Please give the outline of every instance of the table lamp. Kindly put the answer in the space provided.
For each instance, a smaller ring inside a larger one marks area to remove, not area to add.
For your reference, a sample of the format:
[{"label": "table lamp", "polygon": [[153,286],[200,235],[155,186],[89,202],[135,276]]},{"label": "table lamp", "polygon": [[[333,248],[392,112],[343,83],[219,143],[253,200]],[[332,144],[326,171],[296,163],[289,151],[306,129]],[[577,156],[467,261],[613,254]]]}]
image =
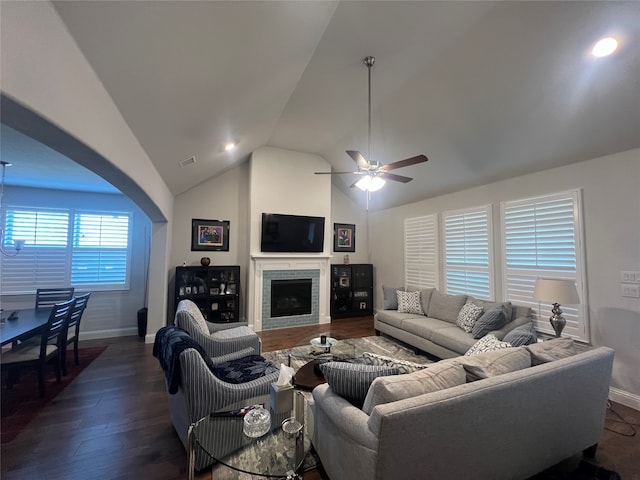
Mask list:
[{"label": "table lamp", "polygon": [[550,318],[550,322],[555,332],[556,337],[560,337],[567,320],[562,315],[562,311],[559,304],[579,304],[580,302],[574,280],[537,278],[534,289],[534,297],[538,302],[553,303],[552,315]]}]

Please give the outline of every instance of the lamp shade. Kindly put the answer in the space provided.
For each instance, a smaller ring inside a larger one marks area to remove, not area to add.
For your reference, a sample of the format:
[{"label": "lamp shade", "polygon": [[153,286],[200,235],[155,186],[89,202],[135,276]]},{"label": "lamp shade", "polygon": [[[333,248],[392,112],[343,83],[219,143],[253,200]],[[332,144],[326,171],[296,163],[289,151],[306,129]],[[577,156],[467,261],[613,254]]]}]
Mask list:
[{"label": "lamp shade", "polygon": [[575,284],[574,280],[559,279],[537,278],[534,289],[534,297],[537,301],[549,303],[558,303],[563,305],[580,304],[580,299]]}]

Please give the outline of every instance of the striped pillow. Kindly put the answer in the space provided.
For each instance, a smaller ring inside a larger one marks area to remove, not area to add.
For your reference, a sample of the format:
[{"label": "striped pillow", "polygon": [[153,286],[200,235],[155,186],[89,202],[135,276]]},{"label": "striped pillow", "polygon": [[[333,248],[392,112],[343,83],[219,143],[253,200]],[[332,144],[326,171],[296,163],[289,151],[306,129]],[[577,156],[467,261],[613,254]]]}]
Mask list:
[{"label": "striped pillow", "polygon": [[365,399],[369,388],[374,379],[380,376],[393,375],[398,374],[398,369],[390,367],[349,363],[332,361],[319,365],[323,375],[334,392],[361,409]]}]

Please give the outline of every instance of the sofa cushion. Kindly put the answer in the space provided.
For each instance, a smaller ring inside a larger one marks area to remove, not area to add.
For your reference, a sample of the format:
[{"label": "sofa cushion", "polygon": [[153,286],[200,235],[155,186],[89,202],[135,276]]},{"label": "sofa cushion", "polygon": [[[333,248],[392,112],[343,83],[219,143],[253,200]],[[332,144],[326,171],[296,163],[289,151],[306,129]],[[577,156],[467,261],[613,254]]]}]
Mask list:
[{"label": "sofa cushion", "polygon": [[514,329],[507,333],[503,339],[504,342],[508,342],[513,346],[519,346],[532,344],[537,342],[537,335],[534,326],[532,322],[521,326]]},{"label": "sofa cushion", "polygon": [[409,374],[383,377],[375,379],[372,383],[366,396],[363,407],[363,411],[370,415],[375,406],[453,387],[466,383],[466,374],[461,365],[450,362],[441,364],[437,363],[431,365],[427,368]]},{"label": "sofa cushion", "polygon": [[471,356],[460,356],[458,360],[465,370],[468,382],[479,380],[527,368],[531,366],[531,356],[525,347],[510,347],[492,351],[486,352]]},{"label": "sofa cushion", "polygon": [[506,307],[503,305],[499,305],[494,308],[484,313],[475,323],[472,330],[472,336],[476,339],[481,338],[493,331],[502,328],[507,322],[507,316]]},{"label": "sofa cushion", "polygon": [[370,386],[374,379],[380,376],[399,374],[396,368],[380,366],[329,361],[320,365],[320,369],[323,375],[334,392],[361,409]]},{"label": "sofa cushion", "polygon": [[402,287],[394,288],[396,287],[389,287],[382,284],[383,296],[383,308],[387,310],[397,310],[398,306],[397,291],[402,291],[406,290]]},{"label": "sofa cushion", "polygon": [[431,340],[436,331],[443,328],[454,328],[457,330],[461,330],[445,321],[429,317],[419,316],[414,316],[411,318],[404,319],[402,323],[402,329],[409,333],[413,334],[428,340]]},{"label": "sofa cushion", "polygon": [[395,310],[379,310],[376,314],[375,318],[379,321],[393,326],[400,329],[404,328],[404,321],[417,318],[422,319],[427,318],[422,315],[418,317],[416,314],[401,313]]},{"label": "sofa cushion", "polygon": [[466,301],[468,295],[450,295],[441,293],[434,289],[431,296],[429,307],[428,316],[449,322],[455,324],[459,312]]},{"label": "sofa cushion", "polygon": [[477,341],[463,356],[473,356],[478,355],[482,353],[494,351],[502,349],[510,348],[513,346],[509,343],[498,340],[496,336],[492,334],[489,334]]},{"label": "sofa cushion", "polygon": [[577,354],[577,352],[572,338],[562,337],[535,343],[524,347],[531,353],[532,365],[537,365],[564,358]]},{"label": "sofa cushion", "polygon": [[468,333],[472,332],[473,327],[478,319],[483,313],[483,307],[478,306],[473,303],[466,303],[461,309],[459,313],[457,318],[456,325],[463,330]]},{"label": "sofa cushion", "polygon": [[461,329],[454,325],[449,324],[447,323],[447,328],[440,328],[431,332],[430,339],[432,342],[444,348],[458,353],[462,355],[472,347],[476,341],[470,334],[465,332]]},{"label": "sofa cushion", "polygon": [[425,315],[426,315],[429,310],[431,298],[434,290],[436,289],[434,288],[426,288],[420,290],[420,297],[421,301],[422,309]]},{"label": "sofa cushion", "polygon": [[417,363],[377,354],[370,352],[363,352],[363,363],[370,365],[375,365],[396,368],[399,374],[408,374],[428,367],[430,363]]},{"label": "sofa cushion", "polygon": [[471,296],[469,296],[466,303],[473,303],[476,305],[483,307],[485,313],[486,312],[500,305],[504,305],[507,321],[507,322],[511,321],[514,317],[513,318],[514,309],[512,303],[508,301],[504,302],[496,302],[487,300],[477,299]]},{"label": "sofa cushion", "polygon": [[409,292],[401,291],[397,291],[398,307],[398,312],[403,313],[408,313],[417,314],[421,315],[424,314],[421,303],[420,298],[420,291]]}]

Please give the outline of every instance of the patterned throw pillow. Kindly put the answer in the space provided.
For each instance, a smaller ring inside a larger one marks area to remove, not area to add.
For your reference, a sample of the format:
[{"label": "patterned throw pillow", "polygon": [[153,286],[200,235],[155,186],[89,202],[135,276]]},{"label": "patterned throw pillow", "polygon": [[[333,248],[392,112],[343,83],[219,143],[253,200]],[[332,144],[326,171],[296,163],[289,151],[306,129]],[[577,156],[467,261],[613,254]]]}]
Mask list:
[{"label": "patterned throw pillow", "polygon": [[363,360],[365,364],[370,365],[383,366],[397,369],[399,374],[408,374],[428,367],[430,364],[421,364],[404,360],[402,360],[369,352],[363,352]]},{"label": "patterned throw pillow", "polygon": [[505,326],[507,322],[506,309],[505,305],[499,305],[494,308],[484,313],[475,323],[472,330],[472,334],[473,338],[478,339],[483,337],[493,331],[498,330]]},{"label": "patterned throw pillow", "polygon": [[499,340],[494,334],[489,334],[479,340],[463,355],[466,356],[472,356],[477,355],[481,353],[503,349],[508,348],[512,348],[511,344],[507,342],[503,342]]},{"label": "patterned throw pillow", "polygon": [[397,291],[398,305],[398,313],[408,313],[415,314],[424,315],[422,308],[420,296],[420,291],[411,292]]},{"label": "patterned throw pillow", "polygon": [[472,303],[468,303],[463,306],[458,315],[456,323],[458,327],[459,327],[468,333],[471,333],[476,322],[483,312],[483,307],[481,307]]},{"label": "patterned throw pillow", "polygon": [[334,392],[361,409],[365,399],[369,388],[374,379],[380,376],[393,375],[399,374],[397,368],[340,362],[334,362],[332,361],[319,365],[323,375]]},{"label": "patterned throw pillow", "polygon": [[513,346],[520,346],[532,344],[537,342],[537,335],[534,326],[532,322],[521,326],[514,329],[507,333],[503,339],[503,341],[508,342]]}]

